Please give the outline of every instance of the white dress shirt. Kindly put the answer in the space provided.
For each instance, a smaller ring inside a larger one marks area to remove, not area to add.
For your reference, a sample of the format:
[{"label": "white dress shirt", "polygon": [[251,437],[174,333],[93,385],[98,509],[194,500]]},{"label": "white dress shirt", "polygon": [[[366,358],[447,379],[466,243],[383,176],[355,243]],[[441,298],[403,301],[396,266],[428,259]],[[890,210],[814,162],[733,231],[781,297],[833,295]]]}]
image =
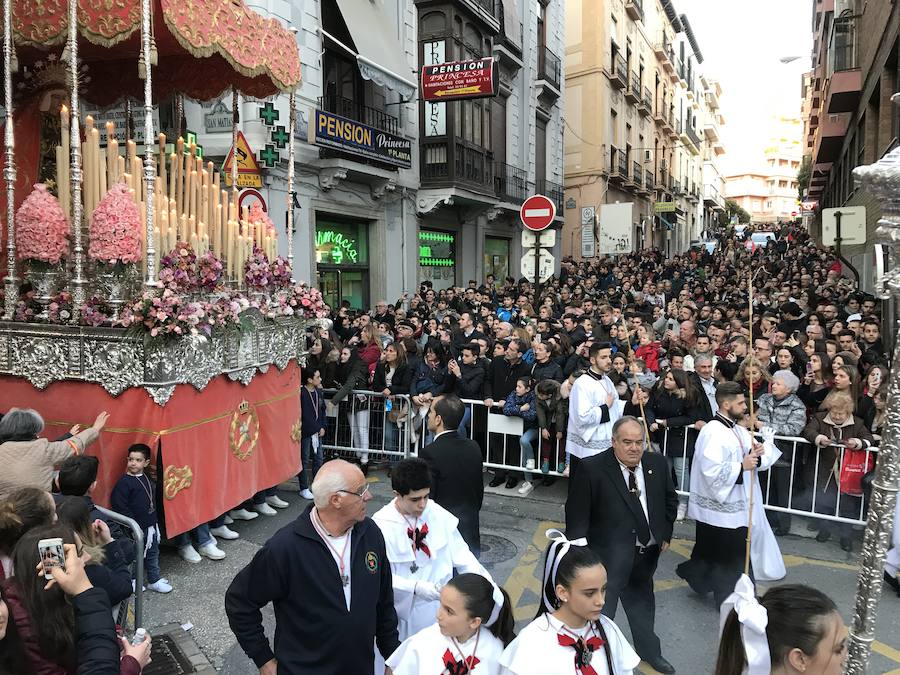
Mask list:
[{"label": "white dress shirt", "polygon": [[[639,463],[634,472],[635,477],[639,492],[639,500],[651,533],[649,541],[644,545],[636,538],[636,546],[641,547],[651,546],[657,543],[650,528],[649,515],[645,485],[644,475],[642,467],[642,463]],[[619,461],[620,468],[627,489],[629,489],[631,470]]]}]

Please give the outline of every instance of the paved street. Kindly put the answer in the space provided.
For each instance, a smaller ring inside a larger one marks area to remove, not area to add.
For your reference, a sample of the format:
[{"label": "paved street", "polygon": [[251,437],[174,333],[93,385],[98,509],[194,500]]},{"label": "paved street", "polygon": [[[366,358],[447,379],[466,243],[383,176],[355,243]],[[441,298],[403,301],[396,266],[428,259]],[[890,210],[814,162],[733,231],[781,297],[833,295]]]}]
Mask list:
[{"label": "paved street", "polygon": [[[297,497],[294,485],[285,484],[280,495],[293,505],[273,518],[262,517],[232,526],[241,532],[240,540],[219,543],[229,556],[224,561],[191,565],[183,562],[173,550],[164,551],[161,562],[164,574],[176,588],[170,595],[145,594],[147,617],[145,624],[150,628],[174,621],[193,624],[192,635],[217,670],[228,675],[249,675],[257,672],[237,645],[227,625],[223,609],[223,594],[233,576],[274,532],[295,517],[307,503]],[[544,532],[549,527],[562,526],[565,483],[561,481],[549,488],[540,488],[524,499],[501,490],[488,490],[481,520],[483,540],[489,547],[482,556],[490,571],[510,592],[520,629],[533,617],[539,602]],[[675,574],[675,566],[691,553],[694,524],[678,524],[671,551],[663,556],[656,578],[657,626],[665,655],[681,673],[711,673],[715,658],[718,618],[710,598],[702,599],[693,594]],[[823,545],[808,537],[804,522],[794,521],[797,534],[780,540],[788,569],[787,582],[806,583],[825,590],[836,601],[847,623],[851,618],[856,579],[856,554],[847,556],[834,541]],[[879,612],[878,639],[869,672],[900,674],[900,598],[885,593]],[[389,499],[390,489],[383,473],[375,473],[370,477],[374,498],[370,506],[370,515]],[[267,632],[271,639],[273,623],[271,610],[266,610]],[[626,619],[620,608],[617,622],[629,636]],[[644,674],[655,673],[651,668],[641,667]]]}]

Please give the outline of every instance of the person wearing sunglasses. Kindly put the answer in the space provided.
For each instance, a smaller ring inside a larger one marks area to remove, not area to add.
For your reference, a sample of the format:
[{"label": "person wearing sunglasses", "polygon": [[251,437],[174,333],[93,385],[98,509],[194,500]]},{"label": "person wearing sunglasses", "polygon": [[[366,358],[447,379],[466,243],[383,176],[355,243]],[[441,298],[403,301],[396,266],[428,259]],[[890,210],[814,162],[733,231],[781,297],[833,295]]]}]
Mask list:
[{"label": "person wearing sunglasses", "polygon": [[[234,579],[225,596],[225,607],[230,626],[243,650],[254,662],[262,675],[274,675],[278,672],[302,673],[306,675],[373,674],[375,644],[383,658],[388,658],[399,645],[397,614],[393,603],[392,577],[382,532],[366,514],[371,496],[367,479],[359,467],[339,459],[324,463],[310,486],[315,500],[297,519],[277,532]],[[273,603],[279,639],[273,649],[264,633],[261,609],[269,603]]]}]

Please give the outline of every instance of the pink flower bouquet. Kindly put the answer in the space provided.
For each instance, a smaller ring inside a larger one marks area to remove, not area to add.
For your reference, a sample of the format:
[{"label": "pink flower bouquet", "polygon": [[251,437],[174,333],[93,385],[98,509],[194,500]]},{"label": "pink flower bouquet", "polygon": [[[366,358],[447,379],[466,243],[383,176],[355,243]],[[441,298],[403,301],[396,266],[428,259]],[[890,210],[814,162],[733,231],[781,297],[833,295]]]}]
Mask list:
[{"label": "pink flower bouquet", "polygon": [[196,282],[198,287],[202,290],[210,292],[215,291],[219,284],[223,271],[223,264],[212,251],[208,251],[197,259],[196,266],[196,271],[197,277]]},{"label": "pink flower bouquet", "polygon": [[269,286],[271,282],[271,270],[268,259],[264,252],[257,247],[254,247],[253,254],[249,257],[244,266],[245,280],[247,287],[252,290],[259,291],[265,291]]},{"label": "pink flower bouquet", "polygon": [[129,190],[124,183],[118,183],[110,189],[95,209],[90,221],[89,234],[90,239],[88,254],[91,259],[107,265],[122,265],[136,262],[142,258],[142,240],[140,232],[140,217],[137,207]]},{"label": "pink flower bouquet", "polygon": [[69,223],[57,200],[48,190],[45,184],[37,183],[28,197],[23,202],[15,215],[15,241],[17,249],[17,258],[56,266],[68,253]]}]

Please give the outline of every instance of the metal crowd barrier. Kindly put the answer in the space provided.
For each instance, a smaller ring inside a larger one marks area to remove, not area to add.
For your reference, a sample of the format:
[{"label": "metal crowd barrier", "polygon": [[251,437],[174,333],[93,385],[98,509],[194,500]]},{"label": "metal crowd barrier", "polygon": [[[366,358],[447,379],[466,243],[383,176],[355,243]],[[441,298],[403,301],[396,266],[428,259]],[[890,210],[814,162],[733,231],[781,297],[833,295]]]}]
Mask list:
[{"label": "metal crowd barrier", "polygon": [[391,408],[403,416],[396,423],[389,420],[389,412],[386,408],[386,397],[380,392],[361,390],[354,390],[342,401],[335,405],[330,401],[337,390],[325,390],[327,423],[325,435],[322,440],[322,447],[328,457],[360,458],[365,456],[369,463],[395,462],[410,456],[411,439],[413,434],[410,420],[414,413],[410,396],[397,394],[391,397]]},{"label": "metal crowd barrier", "polygon": [[[803,438],[776,435],[774,439],[782,454],[781,462],[759,474],[765,510],[820,520],[859,526],[865,525],[868,504],[866,498],[842,493],[831,470],[823,488],[819,479],[819,470],[824,460],[822,450]],[[395,405],[411,406],[405,420],[396,426],[390,422],[384,409],[384,396],[378,391],[353,391],[341,405],[328,408],[329,421],[323,448],[344,457],[355,458],[367,450],[370,462],[393,461],[417,455],[431,440],[427,430],[427,410],[415,410],[409,395],[392,396]],[[503,401],[497,401],[489,408],[480,400],[462,399],[467,408],[461,431],[481,446],[485,468],[504,471],[529,472],[535,477],[548,476],[560,477],[559,464],[565,465],[565,438],[542,441],[539,429],[530,445],[535,462],[534,470],[526,470],[520,438],[525,430],[522,418],[502,414]],[[668,435],[674,428],[665,427],[662,444],[652,442],[650,451],[661,452],[671,459],[678,494],[684,498],[690,497],[690,460],[687,442],[695,440],[698,431],[689,426],[678,448],[669,448]],[[546,474],[540,472],[544,452],[549,455],[550,471]],[[843,464],[845,451],[837,448],[836,462],[837,472]],[[877,456],[877,447],[866,450],[866,461]]]},{"label": "metal crowd barrier", "polygon": [[[804,438],[775,435],[774,442],[783,455],[777,464],[758,474],[765,508],[770,511],[853,525],[865,526],[868,506],[867,498],[842,493],[834,473],[839,473],[844,461],[845,449],[836,447],[829,452],[835,452],[835,460],[823,459],[823,451],[830,448],[819,448]],[[673,445],[682,447],[669,448],[669,428],[665,427],[662,444],[656,449],[671,459],[678,494],[684,498],[690,495],[690,460],[688,450],[689,440],[695,441],[698,431],[688,426],[680,444],[676,441]],[[833,466],[828,468],[828,477],[823,488],[820,479],[820,468],[825,468],[823,462],[832,461]],[[866,463],[877,460],[877,446],[866,450]]]},{"label": "metal crowd barrier", "polygon": [[[135,548],[135,555],[134,614],[134,628],[143,627],[143,594],[144,572],[144,551],[145,547],[143,531],[136,521],[128,517],[95,504],[95,506],[104,517],[125,526],[130,530],[134,540]],[[122,616],[127,617],[127,599],[124,606],[125,612],[120,612],[119,624],[125,629],[125,620]]]}]

